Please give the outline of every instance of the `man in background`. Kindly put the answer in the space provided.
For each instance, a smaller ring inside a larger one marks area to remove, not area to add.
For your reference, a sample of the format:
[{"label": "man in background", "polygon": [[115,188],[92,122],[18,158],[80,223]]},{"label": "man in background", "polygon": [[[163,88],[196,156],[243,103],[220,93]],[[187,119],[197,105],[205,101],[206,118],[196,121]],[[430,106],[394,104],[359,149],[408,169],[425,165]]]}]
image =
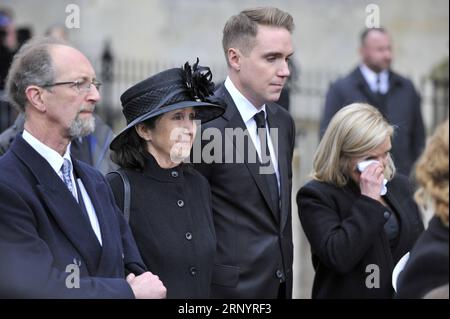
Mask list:
[{"label": "man in background", "polygon": [[425,141],[425,132],[422,116],[419,96],[410,80],[392,71],[391,66],[393,56],[391,38],[387,31],[383,28],[369,28],[362,32],[360,50],[361,62],[355,70],[345,77],[338,80],[330,86],[326,99],[324,110],[320,125],[320,136],[322,136],[331,119],[336,112],[344,106],[356,102],[364,102],[374,106],[397,128],[392,142],[392,155],[398,171],[403,174],[409,175],[413,165],[423,149]]}]

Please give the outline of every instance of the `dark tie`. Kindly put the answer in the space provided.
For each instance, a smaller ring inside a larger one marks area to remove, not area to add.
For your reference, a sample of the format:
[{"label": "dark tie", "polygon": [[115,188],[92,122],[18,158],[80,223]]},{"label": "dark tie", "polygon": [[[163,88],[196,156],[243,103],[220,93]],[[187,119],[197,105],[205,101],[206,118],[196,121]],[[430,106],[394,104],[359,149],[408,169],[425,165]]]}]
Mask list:
[{"label": "dark tie", "polygon": [[379,74],[377,74],[376,77],[376,88],[375,92],[381,94],[381,78]]},{"label": "dark tie", "polygon": [[375,96],[377,100],[377,104],[376,106],[383,115],[386,115],[386,95],[381,92],[381,78],[380,74],[377,74],[376,77],[376,81]]},{"label": "dark tie", "polygon": [[[268,145],[268,135],[266,131],[266,125],[265,112],[261,111],[254,115],[254,119],[256,123],[257,127],[257,131],[260,142],[261,148],[261,155],[262,161],[267,160],[261,164],[267,165],[272,165],[272,163],[270,155],[270,151]],[[262,174],[266,180],[269,187],[270,191],[271,198],[277,209],[279,209],[279,193],[278,184],[276,176],[274,169],[273,172],[268,174]],[[266,141],[264,146],[263,141]]]}]

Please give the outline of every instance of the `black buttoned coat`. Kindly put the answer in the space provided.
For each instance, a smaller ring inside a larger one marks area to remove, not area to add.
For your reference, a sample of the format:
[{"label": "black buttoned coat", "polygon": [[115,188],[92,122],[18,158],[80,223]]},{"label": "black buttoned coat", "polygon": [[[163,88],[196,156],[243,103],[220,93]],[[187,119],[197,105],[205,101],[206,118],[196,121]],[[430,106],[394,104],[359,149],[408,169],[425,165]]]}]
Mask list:
[{"label": "black buttoned coat", "polygon": [[[167,298],[209,298],[212,268],[216,244],[215,232],[213,227],[210,188],[205,178],[199,173],[188,165],[182,164],[172,169],[162,169],[151,155],[148,155],[144,172],[125,170],[130,181],[131,193],[130,225],[136,242],[145,264],[152,273],[158,275],[167,289]],[[117,174],[111,174],[107,177],[113,190],[118,206],[123,209],[123,196],[124,192],[122,180]]]},{"label": "black buttoned coat", "polygon": [[393,268],[402,256],[410,250],[423,229],[417,206],[413,200],[412,194],[406,177],[398,175],[387,184],[388,191],[384,198],[396,212],[399,223],[399,234],[392,251],[384,228],[384,224],[391,214],[381,203],[361,194],[358,186],[352,182],[341,188],[323,182],[311,181],[301,188],[297,194],[297,201],[301,223],[307,237],[311,245],[313,266],[316,272],[313,285],[312,298],[392,298],[394,292],[391,282]]}]

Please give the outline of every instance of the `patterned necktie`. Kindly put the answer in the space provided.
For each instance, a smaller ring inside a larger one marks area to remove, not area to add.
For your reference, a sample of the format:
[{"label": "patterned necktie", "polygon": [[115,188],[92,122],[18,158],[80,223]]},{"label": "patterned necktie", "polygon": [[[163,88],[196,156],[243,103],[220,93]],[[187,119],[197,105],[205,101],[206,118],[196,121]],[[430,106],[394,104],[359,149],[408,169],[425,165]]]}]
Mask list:
[{"label": "patterned necktie", "polygon": [[71,163],[68,159],[64,158],[64,161],[62,166],[61,169],[63,180],[66,185],[74,197],[77,198],[75,192],[76,194],[76,190],[72,182],[71,175],[70,176],[71,168]]}]

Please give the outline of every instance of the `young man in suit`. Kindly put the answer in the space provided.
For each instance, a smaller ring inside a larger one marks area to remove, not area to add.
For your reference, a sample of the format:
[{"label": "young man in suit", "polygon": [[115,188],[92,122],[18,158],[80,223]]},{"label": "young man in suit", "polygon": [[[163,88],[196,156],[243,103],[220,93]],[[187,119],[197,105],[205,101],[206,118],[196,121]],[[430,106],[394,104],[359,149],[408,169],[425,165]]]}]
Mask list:
[{"label": "young man in suit", "polygon": [[334,114],[343,107],[355,102],[365,102],[377,107],[390,123],[396,126],[396,130],[392,144],[392,154],[399,172],[405,175],[409,175],[411,168],[423,149],[425,141],[425,133],[420,104],[420,98],[411,81],[394,72],[390,69],[393,55],[392,50],[391,39],[387,31],[383,28],[372,28],[364,30],[361,36],[360,56],[362,61],[359,66],[348,75],[332,84],[327,94],[324,110],[320,126],[320,136],[322,136]]},{"label": "young man in suit", "polygon": [[[228,76],[223,85],[214,94],[227,105],[227,110],[221,117],[202,126],[203,134],[211,129],[220,132],[215,139],[201,141],[219,146],[230,145],[219,157],[216,152],[212,162],[205,158],[196,167],[211,183],[214,220],[218,245],[212,279],[212,298],[292,298],[292,271],[293,251],[291,221],[291,165],[295,134],[294,122],[288,112],[274,102],[278,100],[283,87],[289,76],[288,60],[294,52],[291,35],[294,25],[292,16],[276,8],[265,7],[245,10],[228,20],[223,30],[223,46],[228,66]],[[231,162],[229,155],[234,154]]]},{"label": "young man in suit", "polygon": [[[0,297],[77,298],[156,298],[165,296],[165,288],[156,276],[146,271],[129,228],[115,204],[112,193],[101,173],[86,164],[71,157],[69,147],[71,140],[91,134],[95,126],[93,115],[96,102],[100,99],[99,85],[91,64],[81,52],[66,44],[50,38],[33,41],[23,46],[14,59],[7,80],[7,92],[10,100],[25,116],[24,133],[16,138],[13,144],[0,161]],[[130,274],[125,278],[125,271]]]}]

